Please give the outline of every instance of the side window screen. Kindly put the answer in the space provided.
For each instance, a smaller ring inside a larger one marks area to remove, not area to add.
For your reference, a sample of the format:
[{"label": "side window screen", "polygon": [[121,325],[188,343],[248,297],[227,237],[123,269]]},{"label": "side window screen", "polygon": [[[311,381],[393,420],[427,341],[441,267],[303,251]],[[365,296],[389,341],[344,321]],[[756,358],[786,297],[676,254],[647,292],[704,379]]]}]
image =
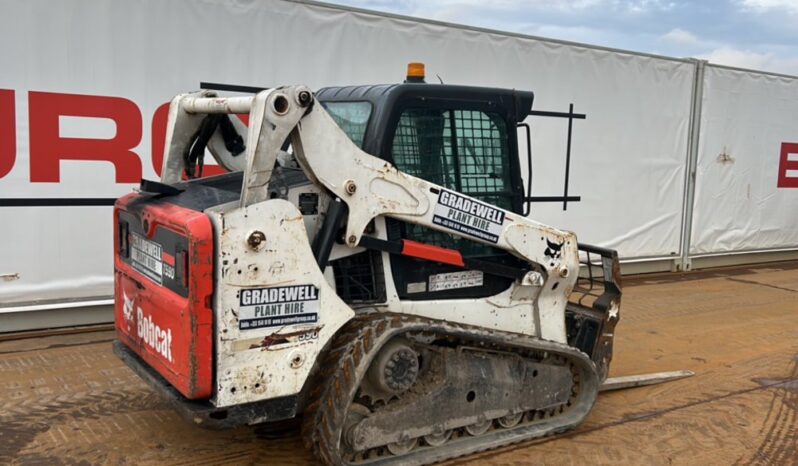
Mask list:
[{"label": "side window screen", "polygon": [[454,110],[454,120],[456,129],[457,155],[460,176],[459,191],[507,210],[512,210],[512,194],[509,160],[508,135],[505,121],[496,115],[475,111],[466,111]]},{"label": "side window screen", "polygon": [[[498,114],[467,110],[429,109],[406,109],[400,118],[392,144],[392,156],[397,168],[409,174],[443,186],[511,211],[513,197],[509,159],[508,132],[505,122]],[[494,254],[494,248],[415,225],[406,224],[407,237],[414,240],[460,250],[464,255],[473,256]]]},{"label": "side window screen", "polygon": [[355,144],[362,148],[365,133],[366,129],[372,109],[371,104],[367,102],[323,102],[322,104],[336,123],[347,135]]},{"label": "side window screen", "polygon": [[453,154],[450,112],[446,110],[432,110],[428,109],[418,110],[409,109],[403,113],[398,124],[392,146],[392,156],[397,168],[409,174],[456,190],[456,176],[455,158]]}]

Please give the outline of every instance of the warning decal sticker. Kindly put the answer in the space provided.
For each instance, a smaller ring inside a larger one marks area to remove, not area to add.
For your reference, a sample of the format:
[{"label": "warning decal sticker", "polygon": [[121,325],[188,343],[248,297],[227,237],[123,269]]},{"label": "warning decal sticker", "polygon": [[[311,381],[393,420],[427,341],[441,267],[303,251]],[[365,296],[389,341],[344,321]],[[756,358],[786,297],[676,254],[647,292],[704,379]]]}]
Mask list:
[{"label": "warning decal sticker", "polygon": [[140,272],[160,285],[162,282],[163,273],[162,248],[160,244],[151,241],[136,233],[131,233],[130,238],[130,256],[133,267]]},{"label": "warning decal sticker", "polygon": [[313,285],[295,285],[269,288],[245,289],[240,291],[239,329],[246,330],[267,327],[292,325],[318,322],[319,302],[319,289]]},{"label": "warning decal sticker", "polygon": [[464,288],[482,286],[484,281],[484,275],[482,271],[477,271],[470,270],[468,271],[455,272],[429,275],[429,292]]},{"label": "warning decal sticker", "polygon": [[455,231],[497,244],[502,229],[505,213],[501,210],[484,203],[468,198],[453,192],[441,190],[434,210],[433,223]]}]

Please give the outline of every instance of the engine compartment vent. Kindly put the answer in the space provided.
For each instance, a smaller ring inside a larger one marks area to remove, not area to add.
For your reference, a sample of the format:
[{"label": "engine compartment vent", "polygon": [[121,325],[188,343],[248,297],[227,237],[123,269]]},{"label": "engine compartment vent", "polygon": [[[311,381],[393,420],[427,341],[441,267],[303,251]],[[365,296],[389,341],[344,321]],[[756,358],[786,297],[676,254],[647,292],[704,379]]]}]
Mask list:
[{"label": "engine compartment vent", "polygon": [[347,304],[362,304],[383,302],[386,300],[385,283],[382,262],[382,253],[378,251],[367,251],[330,262],[334,271],[337,293]]}]

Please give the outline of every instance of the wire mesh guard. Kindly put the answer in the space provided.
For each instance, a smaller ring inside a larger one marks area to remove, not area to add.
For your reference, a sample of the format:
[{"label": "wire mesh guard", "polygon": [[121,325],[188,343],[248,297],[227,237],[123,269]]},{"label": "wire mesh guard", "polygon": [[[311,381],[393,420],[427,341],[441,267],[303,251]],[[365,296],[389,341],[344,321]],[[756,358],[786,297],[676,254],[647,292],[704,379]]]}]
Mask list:
[{"label": "wire mesh guard", "polygon": [[377,251],[366,251],[331,262],[335,276],[336,292],[346,303],[368,303],[381,302],[385,300],[385,294],[381,254]]},{"label": "wire mesh guard", "polygon": [[[429,109],[408,109],[401,116],[392,144],[392,157],[398,169],[410,174],[508,210],[512,208],[513,197],[509,161],[508,131],[505,122],[498,114],[467,110]],[[494,255],[498,251],[492,247],[416,225],[406,225],[407,237],[421,242],[459,250],[466,256]]]}]

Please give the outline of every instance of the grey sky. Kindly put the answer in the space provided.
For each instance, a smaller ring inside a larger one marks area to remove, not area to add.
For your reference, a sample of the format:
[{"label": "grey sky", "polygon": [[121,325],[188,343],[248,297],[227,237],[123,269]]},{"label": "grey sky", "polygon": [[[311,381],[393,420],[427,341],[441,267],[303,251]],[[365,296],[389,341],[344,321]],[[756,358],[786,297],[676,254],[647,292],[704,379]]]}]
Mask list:
[{"label": "grey sky", "polygon": [[715,63],[798,75],[798,0],[717,0],[695,1],[640,0],[362,0],[331,0],[337,3],[369,9],[546,37],[679,57],[705,58]]}]

